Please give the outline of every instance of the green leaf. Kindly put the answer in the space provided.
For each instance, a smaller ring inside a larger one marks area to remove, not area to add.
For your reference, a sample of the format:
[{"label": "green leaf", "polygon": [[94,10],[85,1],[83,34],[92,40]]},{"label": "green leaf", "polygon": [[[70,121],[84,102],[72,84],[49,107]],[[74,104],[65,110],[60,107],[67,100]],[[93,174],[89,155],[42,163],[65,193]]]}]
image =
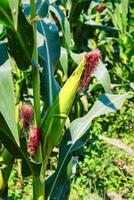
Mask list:
[{"label": "green leaf", "polygon": [[75,53],[71,51],[70,52],[71,58],[72,58],[74,62],[78,65],[81,61],[82,59],[86,54],[86,52],[79,53]]},{"label": "green leaf", "polygon": [[13,56],[13,57],[15,60],[19,69],[23,70],[27,70],[28,68],[31,64],[32,56],[33,52],[34,40],[33,35],[33,31],[32,27],[28,22],[20,8],[19,12],[18,21],[18,26],[17,30],[15,30],[7,29],[8,35],[8,43],[11,56]]},{"label": "green leaf", "polygon": [[38,25],[38,48],[39,56],[42,62],[40,62],[40,64],[43,68],[43,70],[41,74],[41,88],[42,94],[45,100],[46,109],[47,108],[52,104],[58,93],[60,89],[60,88],[54,77],[54,64],[56,63],[60,56],[60,43],[58,31],[57,26],[49,21],[47,18],[46,20],[42,21],[42,20],[38,22],[37,27]]},{"label": "green leaf", "polygon": [[49,2],[49,0],[37,0],[36,7],[36,11],[37,15],[38,15],[43,18],[47,16],[48,12]]},{"label": "green leaf", "polygon": [[[125,99],[130,97],[130,93],[126,93],[122,95],[106,94],[102,95],[95,103],[88,113],[83,117],[75,120],[71,123],[69,130],[71,134],[72,138],[72,145],[71,149],[77,149],[77,147],[76,142],[80,143],[79,139],[84,136],[84,135],[88,130],[93,119],[99,116],[110,113],[111,112],[115,112],[119,109],[120,109],[125,100]],[[79,146],[78,147],[79,149]]]},{"label": "green leaf", "polygon": [[[15,116],[15,110],[14,93],[13,82],[11,72],[11,68],[9,64],[9,61],[7,61],[1,66],[0,67],[0,95],[1,93],[0,102],[0,111],[9,127],[16,142],[19,146],[19,138],[17,128]],[[2,52],[0,52],[0,55],[2,55]]]},{"label": "green leaf", "polygon": [[116,9],[115,7],[114,13],[110,12],[109,13],[113,23],[115,27],[119,29],[121,32],[122,33],[126,33],[127,31],[127,26],[128,16],[127,18],[128,12],[128,0],[122,0],[120,4],[116,4]]},{"label": "green leaf", "polygon": [[127,14],[128,16],[128,10],[129,6],[127,5],[129,5],[128,0],[122,0],[121,3],[121,10],[122,10],[121,14],[122,18],[121,16],[122,22],[123,32],[125,33],[127,30],[127,23],[128,19]]},{"label": "green leaf", "polygon": [[58,19],[61,26],[62,30],[64,30],[64,24],[65,16],[63,12],[59,7],[58,5],[52,5],[54,6],[50,6],[50,8],[49,8],[51,12],[53,12],[56,16]]},{"label": "green leaf", "polygon": [[68,77],[68,54],[66,49],[62,47],[61,48],[61,53],[60,58],[60,62],[64,72],[65,76]]},{"label": "green leaf", "polygon": [[88,21],[84,23],[96,29],[102,30],[103,31],[116,32],[119,30],[117,28],[108,26],[102,25],[97,24],[95,21],[91,20]]},{"label": "green leaf", "polygon": [[[67,133],[71,135],[71,140],[67,140],[69,141],[65,143],[64,148],[67,148],[67,151],[65,153],[62,157],[62,164],[61,162],[57,172],[56,173],[53,183],[51,185],[51,189],[49,192],[49,198],[51,199],[54,194],[53,192],[55,191],[55,187],[58,187],[58,180],[60,179],[60,175],[64,172],[65,173],[64,169],[63,167],[66,162],[66,164],[70,161],[67,162],[68,158],[72,152],[78,149],[85,144],[88,139],[89,133],[88,134],[90,126],[90,125],[93,119],[97,117],[102,115],[107,114],[110,112],[115,112],[119,109],[120,109],[122,105],[126,98],[129,98],[130,94],[128,93],[121,95],[105,94],[100,97],[95,103],[89,112],[83,117],[75,120],[71,123],[69,128],[67,131]],[[62,182],[63,185],[65,183],[63,182]],[[65,181],[64,178],[63,181]],[[61,193],[63,192],[61,191],[60,191]],[[61,185],[61,181],[60,184]]]},{"label": "green leaf", "polygon": [[70,24],[67,18],[65,16],[64,25],[64,33],[67,47],[68,47],[69,50],[71,46],[71,33]]},{"label": "green leaf", "polygon": [[24,152],[21,150],[24,142],[23,143],[22,138],[19,142],[19,137],[17,129],[16,121],[15,116],[15,112],[14,93],[13,82],[11,73],[11,69],[9,64],[7,50],[7,44],[5,43],[1,44],[0,45],[0,56],[1,54],[0,61],[0,91],[1,95],[0,102],[0,139],[9,152],[13,154],[14,156],[15,157],[23,159],[23,162],[27,171],[31,171],[31,167],[28,159]]},{"label": "green leaf", "polygon": [[13,21],[11,12],[8,0],[0,0],[0,23],[10,28],[14,27],[13,26]]},{"label": "green leaf", "polygon": [[19,147],[15,140],[12,136],[12,134],[7,123],[6,122],[1,113],[0,114],[0,140],[1,140],[3,144],[6,148],[15,158],[19,158],[23,160],[23,165],[24,163],[25,168],[29,173],[29,171],[31,172],[32,170],[29,159],[23,150],[23,142],[24,141],[20,140],[20,145]]},{"label": "green leaf", "polygon": [[96,69],[93,74],[102,85],[105,91],[105,92],[110,93],[111,91],[111,82],[109,74],[105,66],[100,59],[98,66],[97,65]]},{"label": "green leaf", "polygon": [[38,49],[39,55],[46,63],[49,62],[54,64],[59,59],[60,55],[60,42],[58,30],[57,26],[48,19],[44,19],[46,20],[42,20],[38,21],[37,25],[38,31]]},{"label": "green leaf", "polygon": [[100,140],[102,140],[109,144],[110,144],[116,147],[125,151],[126,153],[131,155],[134,156],[134,150],[133,149],[129,147],[118,139],[109,138],[105,136],[99,135],[101,136],[98,136]]},{"label": "green leaf", "polygon": [[[72,161],[71,160],[71,154],[69,154],[66,160],[62,166],[62,168],[59,174],[59,170],[61,166],[62,162],[64,158],[64,156],[68,151],[68,146],[67,144],[70,139],[71,139],[69,134],[65,134],[60,145],[59,158],[57,168],[54,174],[48,178],[45,182],[46,195],[46,199],[56,199],[60,200],[64,199],[68,199],[68,197],[70,189],[70,182],[69,178],[71,174],[71,166],[70,166]],[[57,175],[58,177],[56,181],[55,187],[54,187],[52,192],[50,198],[48,198],[52,189],[53,184]]]},{"label": "green leaf", "polygon": [[0,56],[1,54],[0,59],[0,66],[2,66],[8,59],[7,46],[7,44],[6,43],[2,43],[1,45],[0,43]]},{"label": "green leaf", "polygon": [[9,128],[9,127],[6,122],[1,112],[0,115],[0,139],[4,145],[8,150],[10,152],[17,157],[20,157],[20,153],[18,153],[18,149],[16,148],[20,148],[19,147],[14,138],[12,135],[12,133]]},{"label": "green leaf", "polygon": [[18,18],[19,4],[19,0],[8,0],[9,2],[10,7],[12,15],[13,23],[14,23],[14,27],[17,31]]},{"label": "green leaf", "polygon": [[[36,6],[35,4],[36,8],[36,15],[40,16],[41,18],[45,18],[47,15],[48,13],[49,3],[50,5],[49,0],[36,0]],[[23,0],[23,4],[25,16],[29,16],[30,14],[30,5],[28,0]]]},{"label": "green leaf", "polygon": [[66,45],[67,48],[70,49],[71,43],[71,34],[70,25],[68,20],[65,16],[63,12],[60,8],[59,6],[55,5],[49,7],[50,11],[52,11],[58,19],[61,27],[64,38]]},{"label": "green leaf", "polygon": [[7,33],[5,28],[4,27],[0,25],[0,41],[4,41],[7,37]]}]

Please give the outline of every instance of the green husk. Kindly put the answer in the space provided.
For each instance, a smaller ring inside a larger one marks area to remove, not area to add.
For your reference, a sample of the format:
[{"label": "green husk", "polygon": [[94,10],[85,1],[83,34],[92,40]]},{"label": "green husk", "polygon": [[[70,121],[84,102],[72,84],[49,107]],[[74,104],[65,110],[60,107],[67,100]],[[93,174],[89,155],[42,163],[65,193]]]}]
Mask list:
[{"label": "green husk", "polygon": [[55,146],[60,142],[62,135],[64,126],[70,110],[74,100],[75,96],[76,93],[80,83],[81,77],[86,66],[86,59],[84,58],[76,69],[72,74],[63,87],[60,92],[56,99],[52,105],[47,112],[42,122],[42,137],[44,142],[43,145],[43,156],[47,155],[45,154],[49,155],[54,146]]}]

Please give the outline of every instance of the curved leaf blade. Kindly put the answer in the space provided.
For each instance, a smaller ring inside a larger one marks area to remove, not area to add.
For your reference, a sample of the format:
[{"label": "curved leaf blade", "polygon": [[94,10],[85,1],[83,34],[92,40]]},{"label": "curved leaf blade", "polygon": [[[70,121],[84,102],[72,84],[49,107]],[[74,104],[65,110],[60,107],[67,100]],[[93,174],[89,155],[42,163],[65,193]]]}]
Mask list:
[{"label": "curved leaf blade", "polygon": [[[67,142],[68,149],[65,154],[63,158],[62,162],[57,172],[53,183],[51,187],[49,199],[51,199],[52,196],[56,186],[58,183],[59,177],[62,172],[60,171],[64,170],[63,167],[64,164],[72,152],[78,149],[85,144],[88,138],[88,136],[87,132],[93,119],[97,117],[102,115],[107,114],[110,112],[116,112],[121,107],[127,97],[128,99],[130,95],[130,93],[126,93],[122,95],[105,94],[100,97],[95,103],[89,112],[83,117],[75,120],[71,123],[69,128],[67,132],[71,134],[71,140]],[[82,143],[81,141],[81,137],[82,139],[85,135],[86,134],[87,136],[83,141]]]},{"label": "curved leaf blade", "polygon": [[68,54],[66,49],[62,47],[61,48],[61,53],[60,58],[60,62],[64,72],[65,76],[68,77]]},{"label": "curved leaf blade", "polygon": [[96,69],[93,74],[102,85],[105,91],[105,92],[110,93],[111,91],[111,82],[110,77],[108,71],[105,66],[102,62],[101,60],[100,60],[98,65]]},{"label": "curved leaf blade", "polygon": [[126,153],[131,155],[134,156],[134,150],[122,142],[118,139],[109,138],[105,136],[99,135],[101,136],[98,136],[100,140],[102,140],[109,144],[110,144],[116,147],[125,151]]},{"label": "curved leaf blade", "polygon": [[22,149],[23,143],[23,141],[20,141],[20,145],[19,147],[15,140],[12,136],[12,134],[6,122],[1,113],[0,114],[0,140],[1,140],[3,144],[6,148],[15,158],[19,158],[22,159],[28,172],[30,171],[31,173],[32,169],[30,163],[30,162],[27,156],[24,152],[23,147]]},{"label": "curved leaf blade", "polygon": [[70,189],[70,182],[69,178],[71,174],[71,155],[70,153],[66,160],[62,166],[62,170],[61,168],[60,173],[58,176],[60,166],[61,166],[62,162],[64,158],[64,156],[68,151],[68,146],[67,144],[70,139],[70,135],[69,134],[65,134],[63,137],[62,141],[60,145],[59,157],[58,164],[57,168],[54,174],[48,178],[45,182],[46,188],[45,186],[46,194],[46,199],[48,198],[51,191],[51,188],[56,177],[58,175],[57,183],[56,181],[55,187],[51,195],[50,199],[54,199],[54,198],[59,200],[64,199],[68,199],[68,197]]},{"label": "curved leaf blade", "polygon": [[13,21],[11,12],[8,0],[1,0],[0,3],[0,22],[1,24],[6,26],[10,28],[14,27],[13,26]]},{"label": "curved leaf blade", "polygon": [[37,15],[38,15],[42,18],[46,17],[48,13],[49,1],[50,0],[37,0],[36,5],[36,9]]},{"label": "curved leaf blade", "polygon": [[86,55],[86,52],[79,53],[75,53],[71,51],[70,53],[71,57],[73,60],[77,65],[81,62],[82,58]]},{"label": "curved leaf blade", "polygon": [[50,11],[52,11],[58,19],[59,22],[62,30],[66,45],[68,50],[70,50],[71,44],[71,34],[70,25],[68,20],[65,16],[63,12],[58,5],[52,5],[54,6],[50,6]]},{"label": "curved leaf blade", "polygon": [[14,27],[17,31],[18,18],[19,6],[19,0],[8,0],[9,2],[10,7],[12,15],[14,26]]},{"label": "curved leaf blade", "polygon": [[8,35],[8,43],[10,51],[11,56],[14,57],[15,60],[17,64],[18,68],[19,68],[22,70],[27,70],[27,69],[31,64],[32,56],[33,52],[34,40],[33,35],[33,31],[32,27],[28,22],[21,9],[19,9],[18,23],[18,27],[17,30],[11,29],[7,29]]},{"label": "curved leaf blade", "polygon": [[[38,29],[38,48],[39,56],[43,62],[43,64],[41,63],[43,70],[41,74],[41,88],[43,96],[45,99],[46,108],[47,108],[52,104],[58,93],[60,88],[54,77],[54,71],[53,67],[55,63],[56,63],[60,56],[60,43],[58,31],[57,26],[49,21],[47,18],[46,20],[42,21],[44,20],[39,21],[37,25]],[[49,84],[49,88],[48,86]]]},{"label": "curved leaf blade", "polygon": [[[0,112],[3,116],[11,131],[12,135],[14,138],[17,144],[19,145],[19,137],[16,123],[15,114],[15,110],[14,93],[13,82],[12,80],[11,69],[9,65],[9,62],[7,61],[1,66],[0,67],[0,95],[1,93],[0,100]],[[0,54],[2,55],[1,51]]]},{"label": "curved leaf blade", "polygon": [[90,26],[96,28],[94,29],[98,29],[104,31],[114,32],[118,32],[118,29],[117,28],[108,26],[102,25],[97,24],[95,21],[91,20],[88,21],[84,23]]}]

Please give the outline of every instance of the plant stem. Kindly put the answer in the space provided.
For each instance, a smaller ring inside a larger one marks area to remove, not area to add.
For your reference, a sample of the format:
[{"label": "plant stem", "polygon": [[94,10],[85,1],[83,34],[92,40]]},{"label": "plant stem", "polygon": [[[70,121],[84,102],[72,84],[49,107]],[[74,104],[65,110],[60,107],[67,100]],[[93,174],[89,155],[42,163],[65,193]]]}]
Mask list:
[{"label": "plant stem", "polygon": [[17,160],[18,170],[18,179],[19,187],[21,190],[23,186],[23,182],[22,171],[22,160],[20,159]]},{"label": "plant stem", "polygon": [[44,186],[45,184],[41,182],[39,176],[33,176],[33,200],[45,200],[45,190]]},{"label": "plant stem", "polygon": [[[41,121],[40,104],[40,79],[39,68],[34,66],[32,66],[32,70],[33,86],[34,104],[34,110],[36,122],[36,126],[40,128],[41,126]],[[33,200],[45,200],[45,184],[41,182],[39,174],[38,176],[33,175]],[[33,59],[35,63],[38,63],[38,58],[37,41],[37,31],[36,20],[34,20],[36,16],[35,0],[30,0],[31,12],[31,19],[33,27],[34,35],[34,46],[33,55]],[[38,150],[41,151],[41,148]]]},{"label": "plant stem", "polygon": [[36,69],[34,66],[32,70],[33,83],[33,87],[34,101],[34,110],[36,122],[37,127],[40,127],[41,125],[41,121],[40,106],[40,84],[39,73],[39,69]]},{"label": "plant stem", "polygon": [[[39,128],[41,126],[41,122],[40,105],[40,83],[39,68],[36,68],[34,65],[32,68],[33,87],[34,101],[34,110],[36,122],[36,124]],[[35,0],[30,0],[31,10],[31,18],[33,27],[34,35],[34,43],[33,58],[36,63],[38,63],[38,58],[37,41],[37,31],[36,22],[37,21],[33,20],[36,16]]]}]

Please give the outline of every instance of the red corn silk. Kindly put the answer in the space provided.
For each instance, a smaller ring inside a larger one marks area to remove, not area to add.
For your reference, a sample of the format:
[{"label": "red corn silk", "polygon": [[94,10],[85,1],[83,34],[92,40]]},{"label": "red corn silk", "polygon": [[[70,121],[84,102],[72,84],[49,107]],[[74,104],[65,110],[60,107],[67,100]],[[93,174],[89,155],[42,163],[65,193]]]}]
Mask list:
[{"label": "red corn silk", "polygon": [[105,4],[100,4],[96,6],[96,10],[100,13],[101,13],[105,10],[106,6]]},{"label": "red corn silk", "polygon": [[97,48],[96,50],[94,50],[90,52],[85,55],[86,63],[86,67],[83,74],[81,81],[81,86],[84,91],[87,87],[91,78],[91,75],[94,71],[99,61],[100,57],[100,52]]},{"label": "red corn silk", "polygon": [[28,128],[30,125],[33,119],[33,114],[34,116],[33,111],[33,109],[32,105],[28,104],[23,104],[20,109],[20,114],[19,112],[20,118],[21,121],[22,119],[22,123],[24,128]]},{"label": "red corn silk", "polygon": [[41,133],[40,128],[36,127],[32,127],[31,132],[30,130],[30,134],[28,146],[28,152],[32,158],[36,153],[37,153],[41,138]]},{"label": "red corn silk", "polygon": [[59,22],[59,20],[57,16],[55,14],[54,16],[54,20],[57,25]]}]

